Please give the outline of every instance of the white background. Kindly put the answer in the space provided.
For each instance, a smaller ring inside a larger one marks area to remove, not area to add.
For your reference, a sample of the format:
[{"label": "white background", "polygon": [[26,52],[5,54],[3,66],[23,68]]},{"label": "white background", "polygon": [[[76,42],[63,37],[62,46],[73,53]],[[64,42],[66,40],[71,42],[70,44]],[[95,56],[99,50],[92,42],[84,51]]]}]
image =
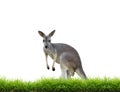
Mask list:
[{"label": "white background", "polygon": [[[43,47],[42,38],[37,34],[39,29],[47,34],[55,29],[56,32],[52,39],[52,42],[57,42],[66,43],[73,46],[79,52],[84,70],[87,76],[92,78],[95,77],[102,77],[100,78],[107,77],[120,77],[120,0],[1,0],[0,3],[0,77],[3,77],[15,79],[32,80],[40,79],[42,77],[59,77],[61,73],[60,68],[58,64],[56,64],[56,71],[53,73],[52,69],[48,70],[46,69],[45,58],[43,51]],[[49,57],[49,64],[51,69],[52,61]]]}]

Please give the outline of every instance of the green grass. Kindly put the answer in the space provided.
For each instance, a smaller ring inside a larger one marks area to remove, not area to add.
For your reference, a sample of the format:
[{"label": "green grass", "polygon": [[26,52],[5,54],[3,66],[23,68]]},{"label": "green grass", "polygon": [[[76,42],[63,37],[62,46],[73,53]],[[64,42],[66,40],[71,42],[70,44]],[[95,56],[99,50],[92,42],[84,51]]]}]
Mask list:
[{"label": "green grass", "polygon": [[113,79],[106,78],[102,79],[97,78],[93,79],[82,80],[80,79],[65,79],[67,80],[61,79],[45,79],[45,78],[32,82],[28,82],[27,80],[27,82],[20,80],[8,80],[4,78],[1,78],[0,81],[0,92],[120,92],[120,79],[115,78]]}]

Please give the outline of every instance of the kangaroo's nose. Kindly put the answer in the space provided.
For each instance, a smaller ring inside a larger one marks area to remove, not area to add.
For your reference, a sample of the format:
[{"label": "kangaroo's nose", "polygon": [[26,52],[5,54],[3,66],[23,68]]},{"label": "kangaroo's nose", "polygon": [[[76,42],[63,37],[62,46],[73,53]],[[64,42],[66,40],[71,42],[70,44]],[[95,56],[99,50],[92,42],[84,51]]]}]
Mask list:
[{"label": "kangaroo's nose", "polygon": [[46,50],[48,47],[49,46],[45,46]]}]

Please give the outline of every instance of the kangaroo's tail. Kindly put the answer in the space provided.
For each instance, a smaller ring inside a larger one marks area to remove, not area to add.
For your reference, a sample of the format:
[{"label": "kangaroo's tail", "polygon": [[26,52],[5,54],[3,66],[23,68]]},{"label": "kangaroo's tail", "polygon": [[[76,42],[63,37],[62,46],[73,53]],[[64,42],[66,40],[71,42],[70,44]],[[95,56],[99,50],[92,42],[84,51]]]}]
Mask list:
[{"label": "kangaroo's tail", "polygon": [[82,79],[87,79],[87,77],[83,69],[84,68],[78,68],[77,67],[76,72]]}]

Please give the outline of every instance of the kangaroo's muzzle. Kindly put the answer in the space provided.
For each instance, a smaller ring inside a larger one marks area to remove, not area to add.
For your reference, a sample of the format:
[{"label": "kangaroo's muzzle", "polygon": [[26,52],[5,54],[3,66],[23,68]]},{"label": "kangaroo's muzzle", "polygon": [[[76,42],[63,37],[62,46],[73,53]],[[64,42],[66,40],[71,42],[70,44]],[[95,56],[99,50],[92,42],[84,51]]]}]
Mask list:
[{"label": "kangaroo's muzzle", "polygon": [[49,46],[45,46],[46,50],[48,47]]}]

